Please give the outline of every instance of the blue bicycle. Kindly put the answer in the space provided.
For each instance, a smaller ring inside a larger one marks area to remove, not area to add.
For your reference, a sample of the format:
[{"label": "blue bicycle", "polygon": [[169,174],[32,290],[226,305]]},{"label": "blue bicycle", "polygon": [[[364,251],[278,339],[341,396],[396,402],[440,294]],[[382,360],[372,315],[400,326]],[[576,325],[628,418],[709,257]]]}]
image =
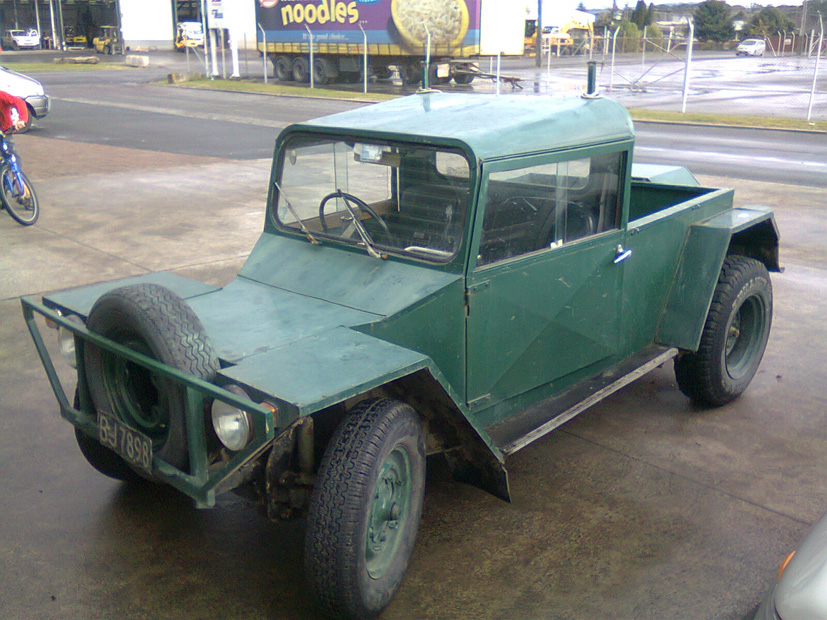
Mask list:
[{"label": "blue bicycle", "polygon": [[0,201],[3,207],[7,209],[11,217],[22,225],[27,226],[34,224],[39,216],[39,201],[31,183],[21,169],[18,158],[7,136],[0,131]]}]

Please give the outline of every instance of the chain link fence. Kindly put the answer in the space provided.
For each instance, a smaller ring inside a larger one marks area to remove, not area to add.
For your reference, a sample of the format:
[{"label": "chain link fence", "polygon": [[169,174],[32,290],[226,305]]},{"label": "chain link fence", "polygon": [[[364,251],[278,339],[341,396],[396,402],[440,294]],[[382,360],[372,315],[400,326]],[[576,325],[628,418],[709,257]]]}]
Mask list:
[{"label": "chain link fence", "polygon": [[[685,38],[595,37],[591,55],[600,65],[600,83],[603,90],[620,99],[629,107],[691,112],[785,118],[810,121],[827,120],[827,46],[819,33],[810,33],[803,36],[787,35],[766,38],[764,52],[756,56],[739,54],[735,45],[725,50],[688,49]],[[548,59],[550,68],[556,59]]]}]

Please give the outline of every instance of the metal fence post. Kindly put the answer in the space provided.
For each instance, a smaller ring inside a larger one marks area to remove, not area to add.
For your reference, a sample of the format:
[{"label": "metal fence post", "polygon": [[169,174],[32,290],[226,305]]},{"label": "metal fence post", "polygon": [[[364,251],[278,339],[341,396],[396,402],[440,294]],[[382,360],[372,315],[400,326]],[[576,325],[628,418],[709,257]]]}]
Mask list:
[{"label": "metal fence post", "polygon": [[305,23],[305,27],[309,35],[309,51],[310,65],[309,69],[310,89],[314,89],[315,85],[314,78],[315,71],[314,62],[314,51],[313,36],[312,32],[309,27]]},{"label": "metal fence post", "polygon": [[681,112],[682,114],[686,112],[686,108],[689,85],[689,79],[692,53],[694,37],[694,25],[691,19],[687,17],[688,26],[689,28],[687,44],[687,52],[683,88]]},{"label": "metal fence post", "polygon": [[815,65],[813,75],[812,84],[807,115],[807,121],[810,122],[812,113],[813,102],[816,86],[817,77],[819,66],[824,36],[823,18],[819,13],[820,32]]},{"label": "metal fence post", "polygon": [[359,27],[362,32],[363,36],[364,53],[363,64],[363,92],[366,93],[368,92],[368,81],[369,77],[368,72],[368,45],[367,36],[365,31],[361,24],[359,24]]},{"label": "metal fence post", "polygon": [[267,51],[266,34],[263,28],[259,22],[257,27],[261,30],[262,34],[263,51],[262,58],[263,74],[263,78],[264,84],[268,84],[267,65]]},{"label": "metal fence post", "polygon": [[619,32],[620,28],[618,27],[615,31],[613,37],[612,45],[611,66],[610,78],[609,91],[612,91],[613,87],[614,74],[615,62],[616,44],[617,36]]}]

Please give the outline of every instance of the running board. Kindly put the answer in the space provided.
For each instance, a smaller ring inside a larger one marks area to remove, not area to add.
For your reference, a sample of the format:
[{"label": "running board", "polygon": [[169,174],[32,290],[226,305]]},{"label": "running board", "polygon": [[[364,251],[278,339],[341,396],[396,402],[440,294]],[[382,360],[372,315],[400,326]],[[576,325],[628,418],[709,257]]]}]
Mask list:
[{"label": "running board", "polygon": [[592,406],[676,356],[679,351],[675,348],[668,348],[652,345],[639,353],[623,360],[611,368],[596,376],[580,382],[560,393],[539,402],[520,414],[496,424],[486,429],[492,439],[505,455],[509,455],[514,453],[547,434]]}]

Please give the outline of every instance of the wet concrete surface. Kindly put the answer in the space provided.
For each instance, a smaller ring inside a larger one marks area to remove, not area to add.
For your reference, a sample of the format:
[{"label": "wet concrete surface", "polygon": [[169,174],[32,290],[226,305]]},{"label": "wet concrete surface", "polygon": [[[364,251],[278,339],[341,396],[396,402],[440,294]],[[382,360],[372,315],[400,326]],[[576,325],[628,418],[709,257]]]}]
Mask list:
[{"label": "wet concrete surface", "polygon": [[[716,411],[695,410],[677,390],[670,366],[657,370],[514,456],[509,464],[514,501],[511,505],[452,480],[441,460],[430,461],[423,521],[410,574],[383,618],[692,619],[738,620],[748,617],[770,583],[779,562],[827,507],[827,440],[824,342],[827,283],[824,216],[827,196],[817,189],[704,177],[709,185],[736,185],[738,202],[774,205],[782,232],[783,275],[773,275],[776,314],[771,339],[759,373],[743,398]],[[231,494],[215,510],[197,511],[186,497],[159,486],[134,487],[109,480],[88,467],[76,446],[71,428],[56,415],[58,409],[21,317],[19,296],[165,268],[221,285],[232,277],[261,231],[269,160],[233,161],[212,156],[156,155],[127,148],[79,144],[30,136],[18,137],[18,148],[41,197],[43,215],[36,226],[24,229],[0,212],[0,538],[0,617],[12,619],[65,618],[317,618],[301,569],[302,523],[271,524]],[[80,156],[101,163],[91,174],[76,165]],[[71,368],[59,365],[68,390],[73,387]],[[221,179],[242,179],[228,191]]]}]

